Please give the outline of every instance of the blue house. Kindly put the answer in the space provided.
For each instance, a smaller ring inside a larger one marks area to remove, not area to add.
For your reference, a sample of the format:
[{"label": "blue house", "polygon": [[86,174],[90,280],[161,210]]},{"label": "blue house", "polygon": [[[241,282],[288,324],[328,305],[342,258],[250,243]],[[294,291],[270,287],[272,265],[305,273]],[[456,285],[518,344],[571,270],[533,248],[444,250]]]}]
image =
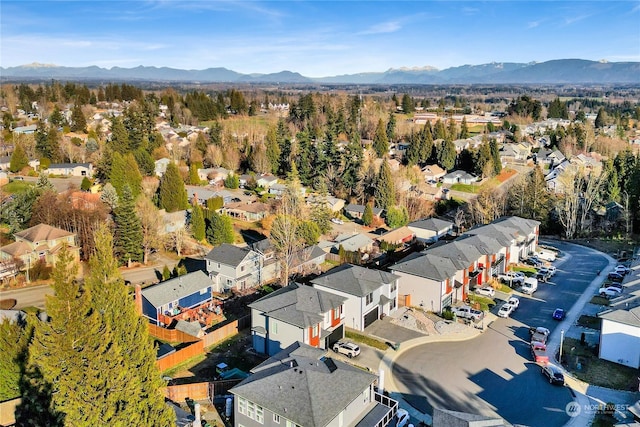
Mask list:
[{"label": "blue house", "polygon": [[143,316],[152,323],[159,326],[168,326],[175,320],[186,320],[195,316],[194,309],[210,303],[212,299],[212,280],[202,271],[200,270],[168,280],[140,290],[136,289],[136,297]]}]

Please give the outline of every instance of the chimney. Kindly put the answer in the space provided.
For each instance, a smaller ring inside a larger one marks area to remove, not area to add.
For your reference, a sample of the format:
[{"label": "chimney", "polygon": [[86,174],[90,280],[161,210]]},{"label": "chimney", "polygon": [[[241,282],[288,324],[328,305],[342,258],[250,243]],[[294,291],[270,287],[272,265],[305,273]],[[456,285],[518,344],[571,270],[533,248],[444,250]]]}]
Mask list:
[{"label": "chimney", "polygon": [[135,302],[136,310],[140,316],[141,314],[142,316],[142,305],[141,286],[137,283],[135,286]]}]

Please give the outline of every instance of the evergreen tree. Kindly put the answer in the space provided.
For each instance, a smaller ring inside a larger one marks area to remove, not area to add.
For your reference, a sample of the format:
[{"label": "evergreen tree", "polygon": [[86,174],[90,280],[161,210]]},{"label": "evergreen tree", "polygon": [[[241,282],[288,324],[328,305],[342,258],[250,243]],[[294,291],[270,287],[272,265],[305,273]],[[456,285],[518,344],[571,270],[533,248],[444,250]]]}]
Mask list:
[{"label": "evergreen tree", "polygon": [[550,118],[555,118],[568,119],[569,115],[567,105],[564,101],[563,103],[559,98],[557,98],[550,102],[548,109],[547,116]]},{"label": "evergreen tree", "polygon": [[439,118],[435,123],[434,128],[434,134],[435,139],[446,139],[447,135],[447,133],[445,125]]},{"label": "evergreen tree", "polygon": [[405,93],[402,98],[402,109],[405,114],[410,114],[414,112],[415,110],[415,105],[413,100],[410,96],[409,94]]},{"label": "evergreen tree", "polygon": [[14,173],[19,172],[28,165],[28,158],[26,153],[21,143],[17,143],[15,147],[10,160],[9,170]]},{"label": "evergreen tree", "polygon": [[135,202],[131,190],[127,184],[125,184],[120,199],[118,208],[115,210],[116,240],[117,253],[122,261],[128,263],[133,262],[141,262],[143,258],[142,242],[143,238],[141,224],[135,210]]},{"label": "evergreen tree", "polygon": [[466,139],[470,136],[468,127],[466,119],[466,115],[465,117],[464,115],[461,124],[459,139]]},{"label": "evergreen tree", "polygon": [[239,188],[240,185],[239,176],[233,173],[230,173],[224,180],[224,186],[227,188],[231,189],[235,189]]},{"label": "evergreen tree", "polygon": [[267,130],[266,141],[266,154],[273,174],[277,174],[279,169],[279,165],[281,153],[280,147],[277,140],[276,131],[276,127],[271,127]]},{"label": "evergreen tree", "polygon": [[191,219],[191,230],[194,238],[198,241],[202,241],[205,237],[205,222],[202,208],[198,204],[194,204],[192,208]]},{"label": "evergreen tree", "polygon": [[496,140],[492,138],[489,142],[490,151],[494,169],[493,172],[494,175],[499,175],[502,170],[502,162],[500,157],[499,148]]},{"label": "evergreen tree", "polygon": [[457,155],[455,146],[452,141],[446,140],[439,145],[437,152],[437,160],[439,165],[445,170],[450,171],[454,168],[456,160],[456,155]]},{"label": "evergreen tree", "polygon": [[206,228],[206,237],[208,242],[213,245],[219,245],[223,243],[233,243],[235,239],[232,220],[228,215],[221,215],[214,212],[209,212]]},{"label": "evergreen tree", "polygon": [[109,180],[121,198],[125,184],[128,185],[133,195],[134,199],[140,194],[142,187],[142,176],[138,168],[138,165],[132,153],[128,153],[124,157],[118,152],[113,152],[112,162]]},{"label": "evergreen tree", "polygon": [[145,176],[153,176],[155,173],[155,165],[154,160],[147,150],[141,147],[134,151],[134,156],[138,166],[139,171]]},{"label": "evergreen tree", "polygon": [[195,164],[191,164],[189,168],[189,183],[192,185],[200,185],[200,179],[197,171],[197,167]]},{"label": "evergreen tree", "polygon": [[165,403],[160,389],[165,386],[155,363],[155,351],[152,340],[149,335],[146,321],[136,311],[135,304],[128,295],[127,288],[118,270],[118,264],[113,255],[113,241],[109,229],[103,224],[95,233],[95,251],[89,261],[89,274],[86,280],[86,286],[91,296],[92,304],[104,326],[110,330],[110,334],[116,344],[109,357],[121,368],[116,372],[109,372],[110,375],[117,375],[126,381],[127,387],[111,390],[109,399],[119,403],[113,409],[112,425],[153,426],[170,426],[175,417]]},{"label": "evergreen tree", "polygon": [[303,242],[307,246],[314,245],[318,243],[321,233],[317,224],[313,221],[309,220],[310,221],[300,221],[297,232]]},{"label": "evergreen tree", "polygon": [[86,119],[82,111],[80,104],[76,103],[73,109],[71,119],[71,130],[74,132],[84,132],[86,128],[87,124]]},{"label": "evergreen tree", "polygon": [[53,110],[50,116],[49,117],[49,121],[51,124],[59,127],[63,125],[65,120],[60,111],[57,105],[55,105]]},{"label": "evergreen tree", "polygon": [[117,208],[119,200],[119,196],[118,196],[117,192],[111,183],[107,183],[103,188],[102,192],[100,196],[100,200],[108,206],[111,211],[113,211]]},{"label": "evergreen tree", "polygon": [[405,225],[409,222],[409,218],[407,210],[404,206],[390,206],[386,212],[386,216],[387,224],[393,229],[401,227]]},{"label": "evergreen tree", "polygon": [[595,128],[601,128],[606,126],[608,117],[604,107],[600,107],[597,114],[594,124]]},{"label": "evergreen tree", "polygon": [[161,209],[165,209],[168,212],[174,212],[182,209],[186,209],[188,205],[188,199],[186,189],[177,167],[174,163],[169,163],[166,171],[161,180],[159,188],[159,204]]},{"label": "evergreen tree", "polygon": [[165,263],[162,273],[162,277],[163,281],[165,281],[171,278],[171,272],[168,266]]},{"label": "evergreen tree", "polygon": [[389,142],[393,142],[395,140],[396,136],[396,120],[395,116],[393,112],[390,112],[386,127],[386,132],[387,138]]},{"label": "evergreen tree", "polygon": [[385,210],[389,207],[395,205],[395,187],[391,173],[391,169],[387,160],[385,159],[382,164],[378,176],[375,191],[376,206]]},{"label": "evergreen tree", "polygon": [[85,191],[89,191],[92,185],[92,181],[87,177],[85,176],[82,181],[80,186],[81,190]]},{"label": "evergreen tree", "polygon": [[457,125],[455,121],[456,120],[451,119],[448,121],[448,125],[445,140],[449,141],[453,141],[457,139],[458,134],[457,129]]},{"label": "evergreen tree", "polygon": [[3,361],[0,365],[0,401],[4,402],[20,396],[20,380],[26,363],[27,349],[31,334],[30,328],[25,327],[24,321],[11,321],[8,317],[0,322],[0,354],[2,354]]},{"label": "evergreen tree", "polygon": [[371,203],[366,203],[362,218],[363,224],[366,226],[370,226],[373,222],[373,211]]},{"label": "evergreen tree", "polygon": [[130,148],[129,135],[121,118],[119,117],[112,117],[111,131],[112,131],[110,142],[110,147],[113,151],[124,155],[125,153],[129,152]]},{"label": "evergreen tree", "polygon": [[376,129],[373,142],[373,148],[379,158],[381,158],[388,153],[389,149],[389,144],[384,123],[382,119],[379,119]]},{"label": "evergreen tree", "polygon": [[119,351],[117,344],[113,342],[111,331],[99,318],[99,311],[92,308],[90,292],[82,289],[76,279],[78,267],[68,249],[64,246],[60,253],[53,272],[53,285],[54,295],[47,298],[45,310],[51,321],[36,321],[33,340],[29,348],[29,370],[39,372],[42,376],[40,388],[51,387],[51,394],[53,410],[64,415],[64,425],[73,426],[102,425],[124,425],[111,423],[120,403],[112,398],[114,390],[127,390],[131,385],[126,382],[123,374],[126,368],[120,365],[112,358],[113,354]]}]

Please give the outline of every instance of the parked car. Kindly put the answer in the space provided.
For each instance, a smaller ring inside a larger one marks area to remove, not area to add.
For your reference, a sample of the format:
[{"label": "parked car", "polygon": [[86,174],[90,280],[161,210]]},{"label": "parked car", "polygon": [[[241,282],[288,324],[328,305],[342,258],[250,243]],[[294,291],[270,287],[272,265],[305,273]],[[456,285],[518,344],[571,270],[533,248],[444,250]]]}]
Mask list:
[{"label": "parked car", "polygon": [[535,277],[538,281],[539,282],[543,282],[543,283],[547,282],[550,277],[551,276],[544,272],[539,271],[544,269],[541,269],[536,273]]},{"label": "parked car", "polygon": [[504,303],[500,308],[498,311],[497,315],[500,317],[505,318],[509,317],[513,310],[513,306],[507,303]]},{"label": "parked car", "polygon": [[554,252],[542,249],[539,249],[539,250],[535,252],[535,255],[538,259],[551,262],[555,261],[556,257],[556,255]]},{"label": "parked car", "polygon": [[520,301],[518,297],[512,296],[507,300],[506,304],[508,304],[512,306],[512,311],[515,311],[519,306]]},{"label": "parked car", "polygon": [[358,356],[360,354],[360,350],[359,346],[351,342],[345,341],[339,341],[333,344],[333,351],[339,353],[347,355],[350,358]]},{"label": "parked car", "polygon": [[619,296],[622,292],[622,289],[616,287],[610,286],[606,287],[603,287],[598,290],[598,294],[601,296],[606,297],[615,297]]},{"label": "parked car", "polygon": [[622,265],[617,265],[614,271],[614,272],[624,276],[625,275],[631,272],[631,269],[626,266]]},{"label": "parked car", "polygon": [[564,385],[565,383],[563,374],[559,368],[554,365],[548,364],[542,368],[542,374],[546,376],[551,384]]},{"label": "parked car", "polygon": [[494,297],[495,296],[495,292],[494,288],[490,287],[476,287],[474,291],[475,291],[476,294],[482,295],[490,297]]},{"label": "parked car", "polygon": [[458,317],[476,320],[479,320],[483,318],[484,314],[482,311],[476,310],[468,306],[463,306],[459,307],[453,307],[452,312]]},{"label": "parked car", "polygon": [[565,309],[557,308],[553,311],[552,317],[554,320],[558,320],[560,321],[564,319],[566,315],[566,314],[564,310]]},{"label": "parked car", "polygon": [[547,280],[552,277],[555,273],[555,268],[552,269],[548,267],[543,267],[538,269],[537,274],[541,274],[545,276]]},{"label": "parked car", "polygon": [[526,260],[525,261],[526,263],[535,267],[540,267],[544,265],[544,261],[535,256],[531,256]]},{"label": "parked car", "polygon": [[504,282],[505,283],[518,284],[518,285],[523,283],[526,277],[522,272],[509,271],[505,273],[498,275],[498,279]]},{"label": "parked car", "polygon": [[407,425],[409,423],[410,417],[408,413],[405,409],[399,408],[396,414],[397,420],[395,427],[403,427]]},{"label": "parked car", "polygon": [[337,224],[341,225],[345,223],[341,220],[337,218],[332,218],[331,221],[332,222],[336,224]]},{"label": "parked car", "polygon": [[607,278],[610,280],[614,282],[621,282],[624,280],[624,276],[622,274],[614,272],[612,272],[608,274]]}]

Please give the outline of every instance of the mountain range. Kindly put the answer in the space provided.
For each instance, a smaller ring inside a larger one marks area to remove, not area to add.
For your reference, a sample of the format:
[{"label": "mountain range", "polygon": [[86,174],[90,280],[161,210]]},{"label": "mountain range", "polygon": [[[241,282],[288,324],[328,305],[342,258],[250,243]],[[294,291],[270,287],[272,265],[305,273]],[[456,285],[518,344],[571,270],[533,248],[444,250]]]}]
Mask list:
[{"label": "mountain range", "polygon": [[68,67],[35,63],[27,65],[6,68],[0,67],[0,79],[5,80],[54,79],[115,81],[136,81],[222,83],[356,84],[382,84],[386,85],[401,84],[611,84],[640,84],[640,62],[619,62],[593,61],[577,59],[562,59],[536,63],[492,63],[477,65],[466,65],[439,70],[429,66],[414,68],[393,68],[383,72],[370,72],[314,78],[306,77],[296,72],[289,71],[267,74],[243,74],[221,67],[198,70],[187,70],[165,67],[141,66],[130,68],[113,67],[109,69],[96,66],[82,67]]}]

